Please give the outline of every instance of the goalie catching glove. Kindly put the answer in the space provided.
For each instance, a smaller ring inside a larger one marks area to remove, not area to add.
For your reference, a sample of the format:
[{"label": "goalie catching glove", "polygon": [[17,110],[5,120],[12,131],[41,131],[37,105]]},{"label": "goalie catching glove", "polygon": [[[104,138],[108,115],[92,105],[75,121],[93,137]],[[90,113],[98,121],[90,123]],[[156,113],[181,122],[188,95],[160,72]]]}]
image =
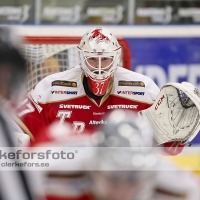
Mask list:
[{"label": "goalie catching glove", "polygon": [[141,111],[142,115],[147,118],[150,123],[152,127],[154,132],[154,136],[159,145],[171,141],[178,141],[182,144],[188,143],[193,140],[198,133],[200,129],[200,94],[198,90],[195,86],[190,83],[186,82],[180,83],[168,83],[163,86],[156,100],[153,105],[149,108],[145,110]]}]

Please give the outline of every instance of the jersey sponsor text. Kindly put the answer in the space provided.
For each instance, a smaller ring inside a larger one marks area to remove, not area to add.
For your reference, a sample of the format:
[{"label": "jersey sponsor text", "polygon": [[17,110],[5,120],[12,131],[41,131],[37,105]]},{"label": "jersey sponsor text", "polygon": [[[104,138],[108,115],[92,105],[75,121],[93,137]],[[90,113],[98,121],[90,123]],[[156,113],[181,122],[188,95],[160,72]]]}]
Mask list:
[{"label": "jersey sponsor text", "polygon": [[105,112],[93,112],[93,115],[105,115]]},{"label": "jersey sponsor text", "polygon": [[141,81],[119,81],[118,84],[118,86],[132,86],[145,87],[145,83]]},{"label": "jersey sponsor text", "polygon": [[118,94],[122,94],[133,95],[144,95],[145,93],[146,92],[142,92],[130,91],[117,91]]},{"label": "jersey sponsor text", "polygon": [[107,109],[137,109],[138,107],[138,105],[109,105],[108,104]]},{"label": "jersey sponsor text", "polygon": [[57,91],[51,91],[52,94],[72,94],[77,95],[78,92],[76,91],[61,91],[55,90]]},{"label": "jersey sponsor text", "polygon": [[57,80],[56,80],[52,82],[52,86],[57,86],[72,87],[77,87],[77,82],[71,81]]},{"label": "jersey sponsor text", "polygon": [[102,120],[99,121],[95,120],[90,120],[89,125],[96,125],[103,124],[107,124],[107,121],[106,121],[102,119]]},{"label": "jersey sponsor text", "polygon": [[91,106],[87,105],[71,105],[65,104],[61,104],[60,103],[59,108],[63,108],[74,109],[90,109]]}]

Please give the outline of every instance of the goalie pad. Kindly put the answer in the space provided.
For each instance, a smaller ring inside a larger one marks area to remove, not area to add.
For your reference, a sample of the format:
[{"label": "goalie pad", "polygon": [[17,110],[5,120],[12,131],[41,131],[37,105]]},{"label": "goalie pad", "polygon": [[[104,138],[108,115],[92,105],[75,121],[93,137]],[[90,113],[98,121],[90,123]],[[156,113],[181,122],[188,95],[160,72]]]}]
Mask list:
[{"label": "goalie pad", "polygon": [[200,94],[197,88],[190,83],[186,82],[180,83],[168,83],[164,85],[159,94],[156,100],[153,105],[149,108],[145,110],[141,111],[143,117],[146,117],[151,125],[154,132],[154,136],[159,145],[168,142],[174,141],[178,141],[182,144],[188,143],[193,140],[198,133],[200,129]]}]

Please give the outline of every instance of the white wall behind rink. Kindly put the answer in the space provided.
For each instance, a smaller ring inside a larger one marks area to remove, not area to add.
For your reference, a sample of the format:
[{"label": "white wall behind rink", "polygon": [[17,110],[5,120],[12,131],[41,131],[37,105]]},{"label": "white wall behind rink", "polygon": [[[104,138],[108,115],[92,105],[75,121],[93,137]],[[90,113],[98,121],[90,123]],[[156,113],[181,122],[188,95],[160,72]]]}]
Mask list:
[{"label": "white wall behind rink", "polygon": [[[200,37],[200,25],[178,25],[180,26],[172,25],[165,26],[161,25],[147,25],[149,26],[141,25],[129,26],[124,25],[112,26],[106,25],[102,25],[107,28],[111,31],[111,32],[117,36],[125,37],[129,38],[134,37]],[[99,25],[84,25],[80,26],[76,25],[68,25],[64,26],[56,25],[39,25],[41,26],[33,25],[15,25],[17,26],[13,26],[16,32],[24,36],[81,36],[88,30],[96,26],[101,26]]]}]

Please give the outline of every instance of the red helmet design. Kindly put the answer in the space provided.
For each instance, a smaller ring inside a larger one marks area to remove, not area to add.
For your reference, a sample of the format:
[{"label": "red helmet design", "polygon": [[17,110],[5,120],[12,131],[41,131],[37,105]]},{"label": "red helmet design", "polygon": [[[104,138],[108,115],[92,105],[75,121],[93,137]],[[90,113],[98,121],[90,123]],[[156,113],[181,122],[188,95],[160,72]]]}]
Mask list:
[{"label": "red helmet design", "polygon": [[99,31],[102,29],[94,29],[96,30],[92,31],[92,35],[89,37],[89,41],[94,40],[92,39],[96,39],[96,41],[97,43],[102,42],[109,42],[110,40],[110,39]]}]

